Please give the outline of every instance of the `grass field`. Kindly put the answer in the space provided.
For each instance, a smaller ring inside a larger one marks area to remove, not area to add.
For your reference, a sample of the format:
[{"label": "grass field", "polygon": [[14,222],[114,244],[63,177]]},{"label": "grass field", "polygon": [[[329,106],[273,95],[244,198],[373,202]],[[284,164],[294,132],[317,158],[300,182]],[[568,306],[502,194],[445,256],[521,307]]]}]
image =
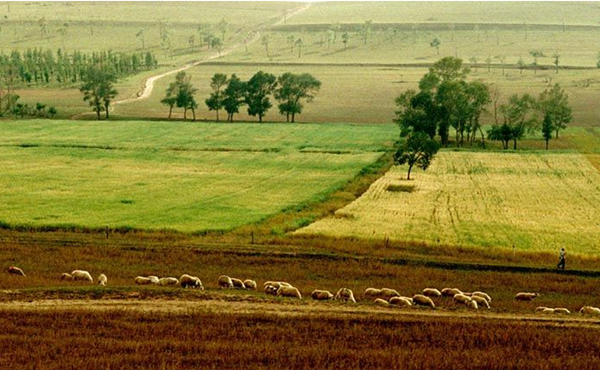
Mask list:
[{"label": "grass field", "polygon": [[335,217],[319,221],[298,232],[303,233],[319,233],[338,236],[357,236],[369,238],[421,241],[433,246],[453,245],[476,246],[491,248],[511,248],[513,244],[518,250],[541,251],[554,251],[564,247],[572,254],[597,254],[600,225],[597,216],[600,199],[600,174],[582,154],[561,154],[533,153],[521,154],[456,152],[444,151],[439,154],[428,171],[415,173],[414,181],[406,181],[406,167],[396,167],[378,181],[358,200],[337,212]]},{"label": "grass field", "polygon": [[24,224],[33,226],[54,225],[92,227],[129,227],[147,229],[174,229],[184,231],[200,231],[210,229],[228,229],[259,220],[289,207],[294,207],[319,199],[343,185],[363,168],[375,161],[394,138],[396,128],[385,126],[318,125],[245,125],[151,122],[79,123],[60,121],[16,121],[2,123],[3,140],[0,152],[2,177],[0,209],[3,222],[12,225]]}]

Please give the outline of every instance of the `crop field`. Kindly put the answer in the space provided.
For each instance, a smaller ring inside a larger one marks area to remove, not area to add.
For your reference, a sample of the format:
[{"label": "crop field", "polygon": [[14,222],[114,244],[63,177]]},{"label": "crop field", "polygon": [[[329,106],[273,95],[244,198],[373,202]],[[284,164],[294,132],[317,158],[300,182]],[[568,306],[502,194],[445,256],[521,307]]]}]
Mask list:
[{"label": "crop field", "polygon": [[395,167],[375,183],[361,198],[337,212],[335,216],[316,222],[298,232],[330,235],[425,242],[433,246],[453,245],[476,246],[491,248],[513,248],[531,251],[554,251],[564,247],[572,254],[595,254],[599,252],[597,243],[600,233],[598,214],[600,202],[600,174],[582,154],[515,153],[511,154],[442,151],[427,172],[416,172],[414,180],[406,181],[406,167]]},{"label": "crop field", "polygon": [[363,168],[375,161],[394,137],[394,128],[386,126],[316,125],[244,125],[149,122],[81,123],[58,121],[30,121],[25,125],[21,122],[2,123],[3,145],[0,150],[2,170],[0,211],[2,222],[12,225],[56,225],[101,228],[105,226],[148,229],[174,229],[182,231],[199,231],[211,229],[228,229],[258,220],[289,207],[294,207],[320,198],[343,185]]}]

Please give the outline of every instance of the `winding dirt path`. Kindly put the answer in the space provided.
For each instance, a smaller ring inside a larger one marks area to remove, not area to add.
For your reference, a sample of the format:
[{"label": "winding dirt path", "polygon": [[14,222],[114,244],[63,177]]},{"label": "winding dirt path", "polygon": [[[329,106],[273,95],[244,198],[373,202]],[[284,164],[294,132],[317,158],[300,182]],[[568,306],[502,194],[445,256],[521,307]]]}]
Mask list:
[{"label": "winding dirt path", "polygon": [[157,75],[147,78],[144,82],[142,90],[138,92],[136,97],[115,101],[113,102],[113,106],[123,105],[146,99],[151,95],[156,81],[164,77],[169,76],[188,69],[229,54],[235,50],[245,45],[249,45],[260,39],[260,32],[269,27],[278,25],[284,22],[284,20],[300,13],[310,8],[311,3],[306,3],[305,5],[289,13],[285,17],[280,17],[273,23],[267,24],[263,24],[254,29],[249,31],[245,39],[224,50],[219,53],[209,55],[198,61],[191,63],[189,63],[179,68]]}]

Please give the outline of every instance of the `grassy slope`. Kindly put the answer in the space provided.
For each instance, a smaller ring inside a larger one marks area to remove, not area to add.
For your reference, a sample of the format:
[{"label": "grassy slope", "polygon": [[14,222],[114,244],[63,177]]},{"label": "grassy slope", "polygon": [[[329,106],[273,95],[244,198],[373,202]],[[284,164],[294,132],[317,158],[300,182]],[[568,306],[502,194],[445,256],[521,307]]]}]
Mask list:
[{"label": "grassy slope", "polygon": [[0,197],[2,220],[10,224],[47,225],[74,225],[90,227],[127,227],[156,229],[169,228],[185,231],[231,228],[259,220],[284,208],[317,199],[342,185],[378,157],[379,153],[395,134],[394,127],[335,125],[241,125],[155,122],[69,123],[62,121],[3,122],[4,145],[0,150],[3,176]]},{"label": "grassy slope", "polygon": [[[356,201],[338,212],[338,217],[321,220],[300,231],[341,236],[355,236],[425,242],[431,245],[455,245],[509,248],[514,244],[519,250],[550,251],[565,247],[573,254],[595,254],[599,252],[596,241],[600,236],[597,216],[600,200],[600,174],[582,154],[525,153],[517,154],[493,153],[465,153],[444,151],[440,153],[427,172],[418,172],[410,183],[405,180],[405,167],[393,169],[372,185],[369,191]],[[411,187],[412,192],[395,192],[387,190],[390,185]]]}]

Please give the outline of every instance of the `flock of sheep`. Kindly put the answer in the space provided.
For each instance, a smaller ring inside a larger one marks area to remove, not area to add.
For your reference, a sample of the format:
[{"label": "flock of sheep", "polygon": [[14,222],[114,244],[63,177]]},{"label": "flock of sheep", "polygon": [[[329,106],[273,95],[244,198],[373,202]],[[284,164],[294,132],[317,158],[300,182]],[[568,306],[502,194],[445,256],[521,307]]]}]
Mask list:
[{"label": "flock of sheep", "polygon": [[[482,291],[464,292],[456,288],[445,288],[440,290],[433,288],[425,288],[420,294],[416,294],[411,297],[403,296],[393,289],[387,288],[367,288],[364,293],[366,299],[373,300],[374,304],[387,307],[392,306],[402,307],[425,306],[435,310],[436,306],[433,299],[446,299],[451,298],[456,305],[463,305],[470,309],[476,310],[484,307],[490,310],[492,299],[490,295]],[[151,276],[137,276],[134,280],[135,284],[143,285],[176,286],[204,290],[204,286],[199,278],[184,273],[180,278]],[[263,285],[263,290],[266,294],[283,297],[303,299],[299,289],[286,282],[278,281],[266,281]],[[333,300],[356,303],[353,291],[347,288],[341,288],[334,294],[326,290],[314,290],[311,294],[311,298],[318,301]],[[248,279],[244,280],[223,275],[218,278],[218,284],[221,289],[235,289],[258,290],[256,281]],[[61,280],[94,282],[93,278],[89,272],[82,270],[75,270],[70,273],[64,273],[60,276]],[[534,311],[541,313],[568,314],[572,313],[566,308],[552,308],[539,306]],[[520,292],[515,295],[515,301],[533,301],[540,294]],[[580,314],[600,315],[600,308],[589,306],[585,306],[580,309]],[[8,268],[8,273],[22,276],[26,276],[22,269],[12,266]],[[106,274],[100,274],[96,283],[101,286],[106,286],[108,281]]]}]

